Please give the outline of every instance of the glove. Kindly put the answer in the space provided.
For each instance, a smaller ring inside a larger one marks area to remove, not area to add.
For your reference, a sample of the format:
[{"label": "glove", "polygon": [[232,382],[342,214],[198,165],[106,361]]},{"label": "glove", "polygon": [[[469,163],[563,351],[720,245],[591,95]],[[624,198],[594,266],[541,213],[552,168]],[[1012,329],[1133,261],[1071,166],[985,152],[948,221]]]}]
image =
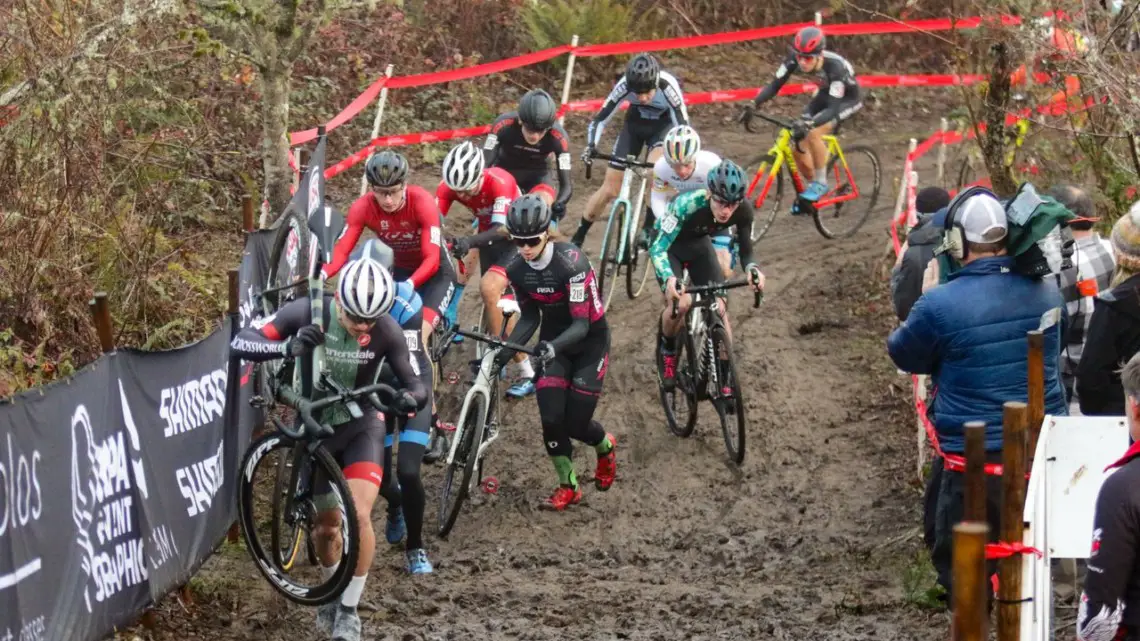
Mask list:
[{"label": "glove", "polygon": [[554,203],[551,207],[552,219],[556,222],[562,219],[565,215],[566,211],[566,207],[565,203]]},{"label": "glove", "polygon": [[465,237],[453,239],[451,249],[452,255],[458,259],[462,259],[470,251],[471,247],[470,239]]},{"label": "glove", "polygon": [[537,358],[544,364],[552,361],[555,357],[555,348],[549,341],[539,341],[535,348]]},{"label": "glove", "polygon": [[397,395],[392,404],[392,408],[398,413],[412,415],[418,410],[418,403],[410,391],[404,390]]},{"label": "glove", "polygon": [[754,263],[750,263],[746,268],[747,275],[750,283],[758,289],[762,289],[763,281],[763,274],[758,265]]},{"label": "glove", "polygon": [[739,123],[746,124],[752,120],[754,116],[755,112],[755,107],[752,103],[745,106],[737,120]]},{"label": "glove", "polygon": [[584,163],[588,163],[592,161],[592,157],[594,153],[596,148],[594,144],[588,144],[583,152],[581,157]]},{"label": "glove", "polygon": [[319,326],[315,324],[311,324],[301,328],[295,335],[286,342],[286,354],[295,357],[300,357],[312,352],[315,347],[324,343],[325,337]]},{"label": "glove", "polygon": [[795,123],[795,127],[793,130],[793,137],[797,142],[804,139],[810,131],[814,128],[814,124],[810,118],[804,117]]}]

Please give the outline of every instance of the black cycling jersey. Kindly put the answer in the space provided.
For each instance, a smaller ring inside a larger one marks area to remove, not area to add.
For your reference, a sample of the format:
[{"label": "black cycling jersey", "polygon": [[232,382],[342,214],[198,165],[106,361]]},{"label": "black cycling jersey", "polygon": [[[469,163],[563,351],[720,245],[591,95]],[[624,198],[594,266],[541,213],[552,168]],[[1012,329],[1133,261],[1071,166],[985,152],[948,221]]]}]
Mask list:
[{"label": "black cycling jersey", "polygon": [[808,74],[801,70],[795,55],[789,55],[777,70],[774,79],[763,88],[754,100],[754,105],[758,106],[774,97],[793,73],[800,73],[814,79],[820,87],[818,96],[826,96],[827,106],[823,109],[811,114],[812,123],[817,126],[836,119],[840,114],[842,105],[860,101],[860,88],[853,67],[845,58],[831,51],[824,51],[823,56],[823,63],[819,71]]},{"label": "black cycling jersey", "polygon": [[1078,638],[1084,641],[1113,641],[1117,639],[1132,639],[1140,630],[1140,527],[1140,494],[1134,490],[1140,483],[1140,442],[1132,446],[1121,460],[1109,467],[1118,469],[1104,481],[1097,498],[1093,527],[1091,552],[1089,556],[1084,591],[1080,601],[1077,628]]},{"label": "black cycling jersey", "polygon": [[670,277],[681,278],[674,270],[670,255],[674,246],[680,247],[716,235],[722,230],[735,227],[741,265],[747,266],[754,263],[751,229],[753,222],[753,208],[740,204],[724,224],[717,221],[711,211],[708,189],[698,189],[678,195],[669,206],[666,215],[656,221],[656,227],[659,232],[649,251],[659,281],[663,283]]},{"label": "black cycling jersey", "polygon": [[521,123],[516,111],[501,114],[493,124],[484,145],[486,167],[501,167],[513,175],[518,171],[530,171],[547,168],[547,158],[552,155],[556,158],[558,189],[554,204],[565,206],[572,194],[571,173],[572,167],[567,133],[557,121],[536,145],[529,145],[523,136]]},{"label": "black cycling jersey", "polygon": [[557,352],[575,350],[585,339],[608,335],[608,328],[594,272],[585,254],[573,243],[548,241],[543,252],[535,262],[526,261],[519,252],[514,254],[503,266],[522,311],[520,320],[511,335],[510,341],[521,344],[529,340],[541,322],[540,339],[550,341]]},{"label": "black cycling jersey", "polygon": [[638,102],[634,93],[630,91],[624,75],[620,78],[598,112],[588,126],[587,143],[595,146],[601,137],[605,124],[612,116],[623,101],[629,100],[630,105],[627,120],[661,121],[663,125],[673,126],[687,124],[689,121],[680,85],[672,74],[662,70],[659,76],[657,92],[648,104],[642,104]]},{"label": "black cycling jersey", "polygon": [[[418,377],[419,364],[412,361],[409,344],[414,339],[418,345],[420,333],[411,329],[405,333],[391,316],[385,315],[378,319],[369,332],[354,340],[337,320],[335,298],[326,294],[323,308],[325,316],[325,359],[332,375],[337,382],[351,389],[377,382],[382,361],[389,363],[404,389],[410,392],[421,409],[428,401],[428,392]],[[285,355],[289,338],[311,322],[311,309],[308,297],[302,297],[288,303],[271,316],[255,321],[254,325],[244,329],[231,341],[231,351],[242,359],[253,361],[265,361],[281,358]],[[326,409],[321,418],[323,422],[336,426],[352,419],[347,408],[341,404]]]}]

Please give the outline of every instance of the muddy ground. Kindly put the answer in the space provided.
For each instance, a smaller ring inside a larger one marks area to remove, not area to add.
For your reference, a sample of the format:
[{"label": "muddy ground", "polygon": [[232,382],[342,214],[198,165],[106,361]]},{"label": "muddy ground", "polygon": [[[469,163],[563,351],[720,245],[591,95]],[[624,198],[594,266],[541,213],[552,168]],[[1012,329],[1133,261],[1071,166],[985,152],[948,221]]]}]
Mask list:
[{"label": "muddy ground", "polygon": [[[619,479],[607,494],[585,483],[583,504],[558,515],[535,507],[554,487],[555,477],[543,451],[536,405],[531,399],[506,405],[503,435],[490,452],[486,470],[501,480],[500,492],[465,512],[448,541],[426,538],[436,573],[414,579],[403,574],[403,549],[382,542],[364,599],[378,609],[365,615],[365,638],[382,640],[491,639],[859,639],[920,641],[946,637],[946,613],[919,605],[916,593],[926,586],[919,562],[919,499],[908,389],[885,355],[884,339],[894,321],[884,280],[874,276],[887,239],[885,231],[908,136],[928,133],[936,119],[887,117],[872,103],[842,140],[873,145],[882,159],[884,187],[874,216],[855,237],[840,241],[823,240],[809,220],[782,215],[758,247],[769,285],[765,303],[755,312],[745,292],[732,297],[738,368],[745,383],[749,424],[747,459],[739,469],[728,462],[713,411],[705,404],[695,436],[686,440],[668,434],[657,398],[651,346],[659,299],[651,292],[632,302],[619,291],[611,308],[612,358],[598,417],[617,438]],[[186,605],[171,597],[158,605],[158,626],[129,632],[153,639],[314,639],[313,611],[291,605],[270,590],[240,545],[225,545],[192,582],[195,603]],[[707,146],[740,162],[771,142],[773,131],[754,137],[724,123],[729,107],[701,107],[692,114]],[[434,531],[439,467],[425,471],[429,497],[426,531]],[[599,176],[590,185],[579,174],[570,218],[576,221]],[[576,457],[581,476],[591,478],[595,455],[579,447]],[[463,314],[473,314],[477,293],[468,288]],[[595,228],[586,248],[595,256],[602,232]],[[443,392],[456,398],[465,391],[461,383]],[[579,135],[581,122],[571,122],[571,135]]]}]

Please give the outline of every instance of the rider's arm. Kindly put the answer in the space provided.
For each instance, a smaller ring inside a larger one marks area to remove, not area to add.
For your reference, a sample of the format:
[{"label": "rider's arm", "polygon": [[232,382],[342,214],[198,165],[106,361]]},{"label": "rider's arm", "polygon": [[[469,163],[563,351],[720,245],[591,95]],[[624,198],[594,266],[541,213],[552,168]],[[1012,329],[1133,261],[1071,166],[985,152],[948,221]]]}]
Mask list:
[{"label": "rider's arm", "polygon": [[284,357],[288,348],[288,339],[307,323],[311,313],[308,297],[303,297],[289,302],[274,314],[262,319],[255,320],[252,325],[241,330],[231,341],[231,352],[242,359],[253,362],[272,360]]},{"label": "rider's arm", "polygon": [[346,217],[346,229],[344,233],[334,246],[332,261],[321,269],[327,278],[333,278],[348,260],[360,237],[365,226],[368,203],[363,198],[372,198],[371,194],[367,194],[352,204]]},{"label": "rider's arm", "polygon": [[751,206],[746,200],[739,205],[738,209],[747,208],[748,215],[738,215],[738,221],[736,225],[736,237],[738,245],[740,260],[741,265],[747,270],[748,266],[758,264],[753,254],[753,246],[751,236],[753,221],[753,214]]},{"label": "rider's arm", "polygon": [[448,215],[450,208],[454,201],[455,197],[454,193],[445,183],[441,181],[436,190],[436,205],[442,216]]},{"label": "rider's arm", "polygon": [[572,168],[569,145],[569,138],[563,127],[556,122],[549,135],[553,143],[558,182],[558,190],[553,205],[560,205],[564,208],[572,194]]},{"label": "rider's arm", "polygon": [[650,207],[656,220],[660,220],[667,208],[668,203],[669,187],[666,177],[670,169],[667,160],[663,156],[656,161],[653,171],[654,173],[651,194]]},{"label": "rider's arm", "polygon": [[775,77],[766,85],[761,90],[754,100],[752,105],[757,107],[776,96],[787,81],[791,73],[795,68],[794,58],[789,58],[782,63],[780,67],[776,70]]},{"label": "rider's arm", "polygon": [[664,92],[667,102],[670,106],[671,116],[674,125],[685,125],[689,124],[689,119],[681,88],[675,77],[668,73],[663,71],[660,75],[659,82],[659,90]]},{"label": "rider's arm", "polygon": [[[417,289],[433,277],[439,269],[440,263],[441,231],[440,223],[441,215],[432,198],[424,191],[414,207],[414,214],[419,224],[421,235],[421,264],[409,278]],[[409,187],[409,198],[411,188]]]},{"label": "rider's arm", "polygon": [[596,145],[604,130],[606,124],[616,111],[618,106],[624,101],[629,92],[624,74],[618,81],[598,112],[589,124],[587,134],[587,145]]},{"label": "rider's arm", "polygon": [[667,252],[683,226],[684,222],[692,213],[691,208],[695,206],[703,190],[695,190],[678,195],[669,206],[664,216],[658,218],[655,224],[658,233],[649,251],[650,255],[657,276],[662,283],[676,276],[672,270]]},{"label": "rider's arm", "polygon": [[1093,543],[1078,614],[1077,637],[1082,641],[1110,641],[1119,638],[1118,633],[1136,557],[1137,535],[1140,528],[1132,486],[1135,472],[1126,465],[1106,479],[1099,492],[1096,504],[1093,526]]},{"label": "rider's arm", "polygon": [[485,167],[494,167],[500,155],[499,135],[502,130],[515,124],[517,119],[508,112],[500,115],[492,125],[484,144],[483,148]]},{"label": "rider's arm", "polygon": [[516,298],[520,308],[519,318],[508,339],[509,342],[520,345],[525,345],[531,338],[540,325],[541,315],[538,304],[521,292],[517,292]]},{"label": "rider's arm", "polygon": [[850,66],[844,59],[824,58],[824,70],[827,81],[826,92],[827,102],[826,107],[811,117],[806,123],[813,128],[833,120],[837,117],[842,107],[842,102],[847,95],[847,85],[854,77]]},{"label": "rider's arm", "polygon": [[411,355],[404,337],[404,333],[394,319],[389,316],[384,316],[377,320],[377,325],[381,328],[383,343],[387,348],[384,356],[398,379],[401,386],[409,392],[417,402],[417,408],[421,409],[426,406],[428,399],[427,389],[416,374],[411,364]]}]

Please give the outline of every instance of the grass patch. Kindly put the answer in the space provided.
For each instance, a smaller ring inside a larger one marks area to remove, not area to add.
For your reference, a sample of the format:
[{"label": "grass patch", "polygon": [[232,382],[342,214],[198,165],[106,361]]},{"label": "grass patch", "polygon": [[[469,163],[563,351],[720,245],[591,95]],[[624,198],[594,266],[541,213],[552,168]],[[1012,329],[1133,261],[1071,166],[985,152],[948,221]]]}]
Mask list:
[{"label": "grass patch", "polygon": [[904,569],[902,579],[903,594],[905,602],[921,609],[940,610],[945,609],[945,603],[940,597],[946,593],[943,587],[937,583],[937,575],[932,565],[928,551],[923,547],[916,551]]}]

